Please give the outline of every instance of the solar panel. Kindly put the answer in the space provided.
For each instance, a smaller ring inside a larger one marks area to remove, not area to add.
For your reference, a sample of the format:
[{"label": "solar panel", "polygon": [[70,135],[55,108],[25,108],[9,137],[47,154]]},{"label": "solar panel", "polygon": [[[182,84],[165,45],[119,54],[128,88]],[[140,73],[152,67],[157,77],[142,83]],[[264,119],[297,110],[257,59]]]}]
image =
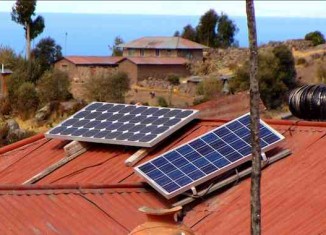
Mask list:
[{"label": "solar panel", "polygon": [[[251,159],[251,152],[250,131],[249,127],[250,123],[250,115],[246,114],[213,130],[193,140],[136,167],[134,171],[143,177],[156,189],[164,196],[168,199],[188,190],[192,187],[200,184],[229,170],[234,168]],[[284,139],[284,137],[260,119],[260,144],[263,152],[268,150]]]},{"label": "solar panel", "polygon": [[93,102],[49,131],[44,135],[48,138],[56,138],[81,141],[114,144],[147,147],[153,146],[195,118],[198,114],[198,110],[153,107],[134,105],[109,103],[97,102]]}]

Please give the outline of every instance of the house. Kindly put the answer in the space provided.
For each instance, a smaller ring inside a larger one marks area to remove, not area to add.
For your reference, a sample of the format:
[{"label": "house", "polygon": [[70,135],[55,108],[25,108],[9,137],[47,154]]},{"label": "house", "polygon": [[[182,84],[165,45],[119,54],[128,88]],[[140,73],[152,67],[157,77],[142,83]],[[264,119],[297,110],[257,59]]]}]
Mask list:
[{"label": "house", "polygon": [[1,68],[0,75],[0,96],[2,97],[7,96],[8,92],[7,85],[7,81],[12,73],[14,73],[9,69],[5,69],[3,63]]},{"label": "house", "polygon": [[150,77],[153,77],[158,79],[162,79],[166,78],[170,74],[176,74],[179,76],[184,77],[190,75],[189,71],[187,67],[188,60],[182,57],[168,58],[137,57],[127,57],[122,60],[119,64],[119,70],[127,73],[130,79],[132,84],[136,84],[138,82],[146,79]]},{"label": "house", "polygon": [[208,47],[180,37],[144,37],[127,43],[118,45],[123,49],[123,55],[125,59],[119,63],[119,70],[127,72],[132,79],[133,84],[149,77],[153,77],[162,79],[166,77],[170,74],[175,74],[182,77],[190,75],[187,64],[193,61],[203,61],[203,51],[208,48]]},{"label": "house", "polygon": [[[127,234],[146,220],[145,215],[137,210],[144,205],[151,207],[169,208],[178,199],[167,200],[145,183],[143,179],[135,174],[132,167],[128,167],[123,163],[139,148],[100,144],[94,144],[85,152],[76,157],[66,157],[63,147],[70,142],[65,140],[45,139],[42,133],[0,149],[0,234]],[[266,153],[267,157],[273,156],[276,152],[289,149],[293,154],[272,164],[263,170],[261,183],[262,207],[262,234],[323,234],[326,230],[325,204],[326,183],[326,123],[320,122],[267,120],[265,121],[287,138],[279,147]],[[197,234],[250,234],[250,178],[242,179],[238,178],[237,182],[230,185],[184,206],[184,223]],[[212,120],[199,119],[193,121],[167,138],[148,154],[140,163],[148,160],[205,133],[210,130],[225,123],[227,120]]]},{"label": "house", "polygon": [[97,56],[66,56],[61,59],[55,62],[54,66],[55,68],[68,73],[68,75],[72,83],[72,93],[75,98],[84,98],[83,93],[83,83],[89,79],[97,74],[105,73],[109,73],[113,71],[118,68],[118,63],[124,58],[121,57]]}]

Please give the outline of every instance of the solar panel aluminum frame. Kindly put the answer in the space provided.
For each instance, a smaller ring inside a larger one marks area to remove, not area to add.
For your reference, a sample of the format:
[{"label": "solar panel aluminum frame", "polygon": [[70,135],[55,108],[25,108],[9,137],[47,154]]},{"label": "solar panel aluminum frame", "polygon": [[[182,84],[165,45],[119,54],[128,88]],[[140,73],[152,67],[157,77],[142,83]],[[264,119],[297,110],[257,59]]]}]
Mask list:
[{"label": "solar panel aluminum frame", "polygon": [[[199,115],[199,110],[189,109],[168,108],[168,109],[173,110],[189,110],[194,112],[188,116],[183,120],[167,130],[161,134],[158,134],[158,136],[149,142],[130,141],[124,140],[118,140],[98,138],[92,138],[76,136],[64,135],[50,134],[50,131],[55,128],[53,128],[46,132],[45,135],[46,138],[53,138],[67,140],[81,141],[86,142],[90,142],[108,144],[114,144],[127,146],[144,147],[152,147],[184,126],[190,122],[194,119]],[[60,123],[55,127],[59,126],[67,120],[81,112],[86,110],[87,107],[95,103],[97,103],[108,104],[105,102],[93,102],[88,105]],[[134,105],[138,107],[144,107],[141,105]],[[120,105],[122,104],[112,103],[110,103],[116,105]],[[130,105],[128,104],[123,104],[126,105]]]},{"label": "solar panel aluminum frame", "polygon": [[[188,144],[196,139],[199,139],[208,134],[219,129],[224,127],[230,123],[240,119],[250,113],[247,113],[208,132],[177,147],[168,151],[154,158],[149,161],[143,163],[134,168],[135,172],[140,176],[146,179],[147,182],[167,199],[170,199],[190,189],[208,181],[232,169],[234,169],[244,163],[250,161],[252,157],[251,153],[244,157],[222,168],[186,185],[170,193],[168,192],[159,185],[145,174],[138,168],[148,163],[155,159],[174,151],[179,148],[183,146]],[[261,149],[262,153],[267,151],[273,148],[285,139],[285,137],[276,131],[264,121],[260,119],[260,123],[264,125],[267,128],[274,134],[280,138],[280,139],[272,144]]]}]

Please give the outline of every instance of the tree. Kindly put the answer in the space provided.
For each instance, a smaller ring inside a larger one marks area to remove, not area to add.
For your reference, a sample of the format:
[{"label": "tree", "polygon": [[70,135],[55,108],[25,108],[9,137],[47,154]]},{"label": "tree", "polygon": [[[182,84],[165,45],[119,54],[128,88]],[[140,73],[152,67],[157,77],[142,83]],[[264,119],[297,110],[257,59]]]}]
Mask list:
[{"label": "tree", "polygon": [[43,32],[45,26],[44,23],[44,19],[42,16],[38,16],[34,19],[31,18],[35,15],[36,1],[37,0],[17,0],[15,4],[12,8],[12,11],[11,16],[13,21],[24,26],[26,42],[26,56],[27,60],[30,60],[31,54],[31,41],[35,38],[41,33]]},{"label": "tree", "polygon": [[34,84],[30,82],[25,82],[20,85],[18,90],[17,91],[17,101],[14,105],[14,107],[18,112],[23,119],[26,119],[30,117],[30,115],[34,114],[38,107],[39,102],[36,90]]},{"label": "tree", "polygon": [[48,71],[45,72],[37,83],[38,96],[42,104],[47,103],[53,101],[63,101],[67,100],[72,97],[71,93],[69,91],[70,83],[69,79],[68,74],[59,70],[55,69],[54,70]]},{"label": "tree", "polygon": [[124,41],[120,36],[116,36],[114,40],[114,45],[111,47],[110,48],[112,51],[112,56],[122,56],[123,52],[121,48],[117,46],[119,46],[119,45],[124,43]]},{"label": "tree", "polygon": [[55,40],[50,37],[46,37],[46,38],[41,39],[33,50],[32,53],[36,60],[38,60],[40,64],[42,71],[44,71],[50,69],[52,64],[56,61],[62,58],[62,48],[61,46],[56,44]]},{"label": "tree", "polygon": [[197,33],[195,28],[194,28],[189,24],[184,27],[182,32],[181,37],[192,41],[197,41]]},{"label": "tree", "polygon": [[127,74],[122,72],[116,72],[112,74],[107,74],[103,73],[95,76],[90,79],[85,83],[86,93],[87,98],[92,101],[115,102],[120,103],[124,102],[126,92],[129,90],[130,84],[129,86],[130,80]]},{"label": "tree", "polygon": [[18,59],[19,61],[19,56],[17,56],[13,49],[9,47],[1,46],[0,47],[0,64],[4,64],[5,68],[13,69],[17,63]]},{"label": "tree", "polygon": [[180,84],[180,78],[178,76],[174,74],[170,74],[167,79],[170,84],[170,87],[169,102],[170,107],[172,104],[172,97],[174,86],[176,86]]},{"label": "tree", "polygon": [[174,37],[180,37],[180,32],[178,30],[174,32],[176,33],[173,34]]},{"label": "tree", "polygon": [[311,32],[305,35],[305,40],[308,40],[312,42],[314,46],[315,46],[325,43],[325,39],[323,34],[319,31],[313,31],[315,32]]},{"label": "tree", "polygon": [[201,16],[199,23],[196,29],[198,37],[198,41],[203,44],[210,47],[215,47],[216,37],[216,30],[215,32],[217,22],[219,17],[215,11],[216,10],[211,9],[210,10],[206,12],[203,16]]},{"label": "tree", "polygon": [[235,23],[230,19],[229,19],[227,15],[222,13],[220,17],[218,18],[217,27],[217,33],[216,46],[218,47],[225,48],[236,45],[236,42],[234,38],[235,35],[238,31],[238,29]]},{"label": "tree", "polygon": [[260,198],[261,170],[261,154],[259,134],[259,121],[260,117],[259,110],[259,82],[257,78],[258,62],[258,51],[257,40],[256,25],[254,5],[254,0],[246,0],[246,9],[248,30],[249,34],[248,36],[249,40],[250,60],[250,117],[251,121],[250,125],[251,133],[252,157],[252,163],[251,186],[251,234],[257,235],[261,234],[261,202]]},{"label": "tree", "polygon": [[[259,62],[257,76],[259,80],[259,85],[261,93],[260,95],[263,102],[265,106],[269,109],[275,109],[282,105],[285,100],[287,92],[297,86],[296,76],[296,72],[294,63],[294,59],[291,50],[287,47],[282,45],[271,49],[267,49],[259,53]],[[238,68],[235,73],[235,78],[230,81],[230,86],[231,90],[235,91],[248,90],[250,86],[249,82],[250,72],[250,66],[249,61],[246,61],[243,66]]]}]

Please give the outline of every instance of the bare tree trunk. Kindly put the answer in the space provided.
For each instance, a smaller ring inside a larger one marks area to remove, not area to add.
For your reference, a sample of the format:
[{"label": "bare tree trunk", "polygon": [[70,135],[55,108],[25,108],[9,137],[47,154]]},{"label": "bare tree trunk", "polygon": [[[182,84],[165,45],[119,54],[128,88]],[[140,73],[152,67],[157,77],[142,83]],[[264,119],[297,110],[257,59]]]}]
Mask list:
[{"label": "bare tree trunk", "polygon": [[29,62],[31,55],[31,46],[30,31],[30,24],[26,22],[25,21],[26,35],[26,58]]},{"label": "bare tree trunk", "polygon": [[252,154],[252,169],[253,167],[251,178],[251,234],[257,235],[261,233],[261,202],[260,198],[261,164],[261,151],[260,147],[259,126],[259,120],[260,116],[259,111],[259,101],[260,97],[259,90],[259,83],[257,78],[258,60],[258,50],[257,43],[256,24],[255,19],[254,0],[246,0],[247,23],[248,27],[249,37],[250,61],[250,106],[251,126],[250,124],[251,132]]}]

